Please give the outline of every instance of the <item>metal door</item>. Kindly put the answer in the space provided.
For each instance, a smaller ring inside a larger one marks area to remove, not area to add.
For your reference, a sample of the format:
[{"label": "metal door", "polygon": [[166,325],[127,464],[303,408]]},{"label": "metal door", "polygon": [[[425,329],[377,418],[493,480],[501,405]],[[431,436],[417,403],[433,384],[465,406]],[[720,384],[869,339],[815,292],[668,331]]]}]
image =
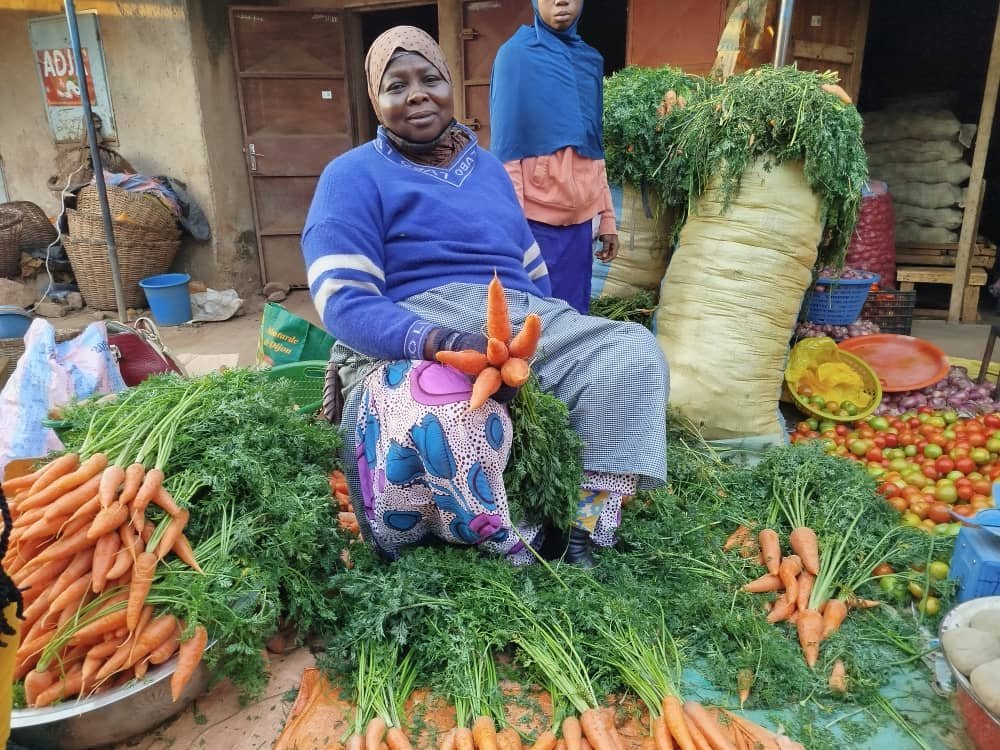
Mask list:
[{"label": "metal door", "polygon": [[262,282],[281,281],[296,287],[307,287],[306,272],[300,248],[300,236],[318,177],[328,161],[352,147],[350,100],[345,74],[345,35],[342,14],[338,12],[251,7],[230,8],[230,23],[246,156],[260,260]]},{"label": "metal door", "polygon": [[530,25],[533,21],[533,12],[531,4],[522,0],[466,0],[462,5],[462,23],[464,90],[464,123],[476,131],[481,147],[488,148],[490,134],[489,115],[490,81],[493,62],[498,48],[522,25]]}]

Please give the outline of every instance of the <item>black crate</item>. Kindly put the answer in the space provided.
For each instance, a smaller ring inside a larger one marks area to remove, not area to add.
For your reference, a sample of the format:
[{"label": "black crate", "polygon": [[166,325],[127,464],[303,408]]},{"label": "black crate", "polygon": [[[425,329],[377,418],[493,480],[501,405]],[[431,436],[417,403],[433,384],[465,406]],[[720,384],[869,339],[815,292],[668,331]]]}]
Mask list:
[{"label": "black crate", "polygon": [[880,290],[871,292],[858,319],[872,322],[879,326],[881,332],[885,333],[909,335],[911,331],[914,310],[916,299],[916,291]]}]

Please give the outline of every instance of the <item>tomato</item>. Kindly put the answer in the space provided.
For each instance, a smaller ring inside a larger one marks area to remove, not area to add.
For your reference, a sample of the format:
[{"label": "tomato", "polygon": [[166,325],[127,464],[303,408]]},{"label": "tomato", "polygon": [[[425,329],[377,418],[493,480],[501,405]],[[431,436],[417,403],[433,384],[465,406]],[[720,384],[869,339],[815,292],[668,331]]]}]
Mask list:
[{"label": "tomato", "polygon": [[889,429],[889,421],[883,416],[874,416],[867,422],[875,431],[885,431]]},{"label": "tomato", "polygon": [[929,519],[935,523],[946,523],[950,521],[951,517],[949,511],[948,506],[942,503],[935,503],[928,509],[927,516]]},{"label": "tomato", "polygon": [[902,512],[906,511],[909,507],[909,502],[903,497],[896,496],[889,499],[890,505],[898,512]]},{"label": "tomato", "polygon": [[992,494],[992,487],[993,483],[989,480],[981,479],[973,482],[972,486],[975,494],[989,496]]},{"label": "tomato", "polygon": [[966,517],[971,517],[975,513],[969,505],[957,505],[951,510],[955,513],[961,516]]},{"label": "tomato", "polygon": [[894,497],[900,495],[900,488],[890,481],[884,481],[878,488],[878,492],[885,497],[888,498]]},{"label": "tomato", "polygon": [[923,452],[926,457],[932,459],[936,459],[941,457],[943,452],[940,446],[930,443],[923,448]]},{"label": "tomato", "polygon": [[886,448],[886,441],[884,436],[878,433],[872,441],[876,447],[881,448]]},{"label": "tomato", "polygon": [[883,562],[876,566],[872,571],[872,575],[877,577],[886,576],[890,575],[894,573],[892,566],[885,562]]},{"label": "tomato", "polygon": [[875,435],[875,431],[869,426],[863,423],[857,430],[859,436],[863,439],[872,439]]},{"label": "tomato", "polygon": [[953,424],[958,421],[959,418],[957,413],[952,410],[942,412],[941,416],[946,424]]},{"label": "tomato", "polygon": [[885,593],[890,594],[894,593],[900,587],[901,583],[895,575],[889,574],[879,578],[879,586]]},{"label": "tomato", "polygon": [[937,486],[934,494],[936,499],[941,502],[949,504],[953,504],[957,501],[958,497],[956,488],[952,485]]},{"label": "tomato", "polygon": [[982,433],[977,432],[975,433],[971,433],[969,437],[969,444],[975,448],[980,448],[985,446],[987,442],[986,436]]},{"label": "tomato", "polygon": [[947,424],[945,420],[940,416],[935,415],[931,414],[928,418],[926,423],[938,428],[944,428]]},{"label": "tomato", "polygon": [[974,471],[976,467],[975,463],[971,458],[963,457],[954,461],[955,469],[967,475]]},{"label": "tomato", "polygon": [[873,462],[881,462],[884,457],[882,452],[880,448],[876,447],[871,447],[865,454],[866,460]]},{"label": "tomato", "polygon": [[940,601],[937,597],[929,596],[919,602],[918,607],[921,613],[931,616],[937,615],[940,611],[941,606]]},{"label": "tomato", "polygon": [[840,436],[845,436],[849,434],[850,430],[848,426],[844,424],[837,424],[834,428],[835,432]]},{"label": "tomato", "polygon": [[919,427],[922,423],[920,419],[914,416],[912,416],[907,419],[907,423],[911,429],[915,429]]},{"label": "tomato", "polygon": [[929,533],[932,533],[936,527],[936,523],[932,520],[928,518],[923,520],[920,525],[920,528]]},{"label": "tomato", "polygon": [[916,473],[909,479],[909,483],[914,486],[921,489],[927,487],[930,483],[929,479],[921,473]]},{"label": "tomato", "polygon": [[820,432],[824,432],[828,430],[834,430],[837,425],[831,420],[821,420],[818,425],[818,429]]},{"label": "tomato", "polygon": [[924,465],[921,470],[924,476],[930,479],[936,480],[939,476],[935,468],[931,465]]},{"label": "tomato", "polygon": [[856,456],[864,456],[867,452],[869,448],[868,443],[863,440],[853,440],[848,446],[850,452]]},{"label": "tomato", "polygon": [[940,561],[932,561],[929,566],[928,571],[932,579],[937,580],[943,580],[947,579],[950,571],[949,566],[947,563]]},{"label": "tomato", "polygon": [[959,501],[969,501],[975,494],[971,485],[964,485],[960,486],[956,485],[956,493]]},{"label": "tomato", "polygon": [[981,447],[976,447],[970,453],[970,458],[978,465],[982,465],[988,463],[991,459],[989,451]]},{"label": "tomato", "polygon": [[984,423],[986,427],[992,430],[996,430],[1000,429],[1000,414],[996,413],[992,413],[984,416]]},{"label": "tomato", "polygon": [[904,447],[904,454],[909,457],[913,457],[916,456],[918,451],[916,446],[912,444],[909,444]]},{"label": "tomato", "polygon": [[934,464],[935,467],[938,472],[943,475],[947,474],[956,468],[955,462],[950,458],[946,456],[942,456],[937,458]]},{"label": "tomato", "polygon": [[907,586],[909,593],[916,599],[922,599],[925,593],[924,588],[922,585],[912,580]]},{"label": "tomato", "polygon": [[975,496],[969,505],[975,513],[992,508],[993,504],[991,500],[985,498],[977,499]]},{"label": "tomato", "polygon": [[920,526],[922,518],[911,511],[903,514],[902,521],[904,525],[916,528]]},{"label": "tomato", "polygon": [[886,442],[886,446],[890,448],[896,448],[899,444],[898,436],[894,433],[890,432],[886,432],[884,436]]},{"label": "tomato", "polygon": [[923,499],[911,502],[909,510],[911,515],[915,515],[920,520],[926,519],[930,504],[930,503]]},{"label": "tomato", "polygon": [[995,466],[989,470],[989,476],[991,480],[996,481],[1000,476],[1000,465]]}]

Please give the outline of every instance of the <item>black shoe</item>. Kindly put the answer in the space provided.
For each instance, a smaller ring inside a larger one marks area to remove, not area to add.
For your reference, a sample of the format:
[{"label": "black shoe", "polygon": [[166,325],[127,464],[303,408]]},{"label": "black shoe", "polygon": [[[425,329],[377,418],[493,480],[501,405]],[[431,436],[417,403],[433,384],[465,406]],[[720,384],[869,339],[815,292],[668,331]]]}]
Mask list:
[{"label": "black shoe", "polygon": [[583,529],[573,527],[569,533],[565,556],[565,561],[571,564],[577,565],[586,569],[593,568],[595,564],[592,553],[592,544],[589,532]]}]

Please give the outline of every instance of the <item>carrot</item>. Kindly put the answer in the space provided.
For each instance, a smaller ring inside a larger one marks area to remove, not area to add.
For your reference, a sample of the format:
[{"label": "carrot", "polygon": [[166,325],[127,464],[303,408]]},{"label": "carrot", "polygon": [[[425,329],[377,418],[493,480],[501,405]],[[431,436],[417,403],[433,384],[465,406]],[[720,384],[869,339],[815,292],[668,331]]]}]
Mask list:
[{"label": "carrot", "polygon": [[142,609],[136,626],[132,628],[130,637],[131,643],[127,658],[123,666],[127,667],[133,664],[138,660],[135,657],[138,641],[153,618],[153,609],[151,605],[145,605]]},{"label": "carrot", "polygon": [[797,576],[802,570],[802,564],[800,558],[796,555],[791,555],[782,559],[779,565],[779,576],[785,588],[785,598],[791,603],[796,603],[798,598],[798,583]]},{"label": "carrot", "polygon": [[827,93],[836,96],[844,105],[850,105],[854,102],[848,93],[840,86],[835,84],[822,84],[821,89]]},{"label": "carrot", "polygon": [[786,620],[792,615],[795,610],[795,601],[789,602],[786,598],[782,596],[775,601],[773,607],[766,618],[768,622],[772,624]]},{"label": "carrot", "polygon": [[33,558],[26,567],[30,566],[32,570],[51,560],[74,554],[93,546],[93,541],[87,537],[87,527],[84,527],[48,547]]},{"label": "carrot", "polygon": [[385,742],[389,750],[413,750],[412,746],[409,740],[405,735],[401,728],[397,726],[392,726],[387,730]]},{"label": "carrot", "polygon": [[822,610],[822,633],[821,640],[824,640],[839,629],[847,614],[847,606],[843,600],[837,599],[829,599]]},{"label": "carrot", "polygon": [[511,358],[530,359],[534,354],[540,340],[542,328],[540,315],[531,313],[526,316],[521,330],[510,342],[508,349]]},{"label": "carrot", "polygon": [[100,667],[94,677],[95,682],[101,683],[105,681],[113,675],[124,668],[130,654],[135,651],[133,639],[129,638],[125,638],[116,650]]},{"label": "carrot", "polygon": [[370,720],[365,733],[365,750],[379,750],[380,745],[384,736],[386,729],[386,722],[381,717],[376,715]]},{"label": "carrot", "polygon": [[203,571],[199,565],[192,547],[186,536],[182,533],[180,533],[173,545],[172,550],[177,557],[191,568],[198,572],[203,574]]},{"label": "carrot", "polygon": [[556,743],[555,750],[566,750],[566,744],[564,738],[559,738]]},{"label": "carrot", "polygon": [[33,484],[28,488],[28,497],[42,490],[57,479],[68,474],[76,469],[79,465],[79,456],[75,453],[68,453],[52,461],[40,470],[39,475]]},{"label": "carrot", "polygon": [[853,595],[848,598],[847,603],[848,607],[852,609],[869,609],[878,607],[882,605],[882,601],[876,600],[859,598]]},{"label": "carrot", "polygon": [[490,365],[497,367],[501,367],[509,358],[509,354],[507,344],[502,340],[495,338],[489,338],[487,345],[487,360]]},{"label": "carrot", "polygon": [[66,527],[62,532],[63,534],[70,533],[70,528],[78,528],[85,523],[88,525],[100,510],[99,498],[95,493],[89,500],[84,503],[70,516]]},{"label": "carrot", "polygon": [[162,560],[172,549],[186,526],[189,519],[189,512],[186,510],[181,510],[179,515],[174,517],[163,534],[157,546],[156,553],[158,559]]},{"label": "carrot", "polygon": [[130,504],[134,499],[145,477],[145,469],[141,463],[132,463],[125,470],[123,485],[119,498],[119,502],[124,505]]},{"label": "carrot", "polygon": [[[457,727],[454,734],[455,750],[475,750],[473,736],[471,730],[465,727]],[[555,743],[553,741],[553,748]]]},{"label": "carrot", "polygon": [[707,739],[696,724],[685,715],[684,717],[688,731],[695,746],[696,750],[713,750]]},{"label": "carrot", "polygon": [[106,467],[101,475],[98,493],[101,506],[104,508],[108,507],[115,499],[119,488],[124,482],[125,478],[125,469],[119,465],[113,464]]},{"label": "carrot", "polygon": [[736,750],[731,740],[727,738],[721,730],[716,720],[706,710],[701,704],[693,701],[687,701],[683,707],[684,713],[706,738],[712,750]]},{"label": "carrot", "polygon": [[494,367],[486,367],[476,378],[474,382],[468,410],[473,411],[482,407],[491,396],[495,394],[500,387],[502,381],[500,371]]},{"label": "carrot", "polygon": [[130,630],[135,628],[144,603],[151,587],[158,560],[155,554],[144,551],[138,555],[134,564],[132,581],[129,592],[126,623]]},{"label": "carrot", "polygon": [[100,480],[100,476],[94,476],[75,488],[56,498],[45,506],[44,519],[50,519],[62,516],[67,516],[73,513],[81,506],[97,494]]},{"label": "carrot", "polygon": [[553,750],[557,742],[557,736],[550,730],[546,730],[539,735],[529,750]]},{"label": "carrot", "polygon": [[364,750],[364,738],[360,733],[356,732],[350,736],[346,745],[345,750]]},{"label": "carrot", "polygon": [[471,729],[475,745],[478,750],[497,750],[496,733],[496,729],[493,720],[486,716],[479,716],[474,721]]},{"label": "carrot", "polygon": [[26,594],[30,593],[37,594],[41,593],[43,587],[60,575],[71,563],[74,558],[62,558],[50,561],[30,574],[20,579],[15,578],[15,582]]},{"label": "carrot", "polygon": [[579,719],[582,732],[594,750],[616,750],[615,742],[608,732],[605,717],[599,709],[591,708],[581,713]]},{"label": "carrot", "polygon": [[817,537],[814,531],[810,527],[801,526],[792,530],[789,539],[790,545],[793,551],[801,560],[803,568],[813,575],[818,575],[819,569],[819,553]]},{"label": "carrot", "polygon": [[[488,288],[486,312],[486,332],[488,337],[498,339],[506,344],[511,341],[512,335],[511,324],[503,287],[495,270],[493,280],[489,283]],[[375,750],[373,747],[367,750]]]},{"label": "carrot", "polygon": [[42,518],[37,520],[30,526],[24,529],[16,540],[20,544],[28,541],[45,539],[49,537],[54,537],[69,519],[66,515],[47,518]]},{"label": "carrot", "polygon": [[141,532],[143,527],[143,519],[146,507],[151,502],[162,485],[164,478],[163,471],[154,468],[145,474],[143,481],[132,502],[132,512],[131,517],[133,525],[137,532]]},{"label": "carrot", "polygon": [[582,730],[579,720],[576,716],[571,715],[564,718],[562,725],[562,734],[568,750],[581,750]]},{"label": "carrot", "polygon": [[601,710],[605,722],[605,726],[608,734],[617,750],[626,750],[623,739],[618,731],[615,719],[615,712],[613,708],[608,707]]},{"label": "carrot", "polygon": [[767,573],[746,584],[742,587],[744,591],[751,593],[761,593],[777,591],[783,587],[781,577]]},{"label": "carrot", "polygon": [[108,583],[115,581],[119,579],[130,571],[134,563],[135,557],[142,548],[137,546],[128,547],[123,544],[116,554],[111,569],[107,572],[106,579]]},{"label": "carrot", "polygon": [[79,603],[86,591],[90,589],[91,579],[89,570],[67,587],[55,598],[51,601],[49,611],[53,613],[61,612],[65,609],[70,606],[76,607]]},{"label": "carrot", "polygon": [[696,748],[684,716],[682,705],[676,696],[670,695],[662,697],[661,706],[662,713],[667,727],[680,750],[696,750]]},{"label": "carrot", "polygon": [[116,531],[112,531],[99,538],[95,544],[91,576],[91,585],[94,593],[101,593],[106,585],[107,575],[115,560],[115,556],[121,546],[120,537]]},{"label": "carrot", "polygon": [[82,669],[83,677],[85,681],[89,682],[91,677],[95,675],[101,665],[106,659],[114,654],[122,645],[122,640],[119,638],[112,638],[111,640],[105,641],[95,645],[91,646],[84,661]]},{"label": "carrot", "polygon": [[33,472],[3,481],[0,485],[3,493],[9,500],[15,498],[20,491],[29,489],[32,484],[39,478],[44,470],[44,468],[39,468]]},{"label": "carrot", "polygon": [[75,556],[71,558],[71,562],[55,581],[51,585],[48,590],[52,600],[57,597],[71,584],[86,574],[91,570],[93,557],[93,548],[89,548],[79,551]]},{"label": "carrot", "polygon": [[816,577],[807,570],[803,570],[798,577],[798,584],[797,607],[800,611],[808,608],[808,602]]},{"label": "carrot", "polygon": [[120,628],[126,626],[127,614],[126,609],[122,608],[114,611],[108,611],[113,604],[127,600],[124,594],[109,601],[107,607],[102,608],[100,615],[91,620],[72,635],[69,641],[71,645],[95,642],[107,634],[113,634]]},{"label": "carrot", "polygon": [[823,625],[823,616],[814,609],[808,609],[801,612],[796,625],[799,642],[806,662],[809,667],[813,667],[818,659],[819,646],[822,639]]},{"label": "carrot", "polygon": [[[178,659],[175,671],[171,678],[171,690],[173,702],[178,700],[189,682],[202,658],[208,638],[206,629],[202,625],[197,625],[191,638],[186,641],[180,643]],[[403,750],[410,746],[404,735],[402,739],[406,744],[394,744],[391,729],[386,738],[387,742],[392,750]]]},{"label": "carrot", "polygon": [[150,621],[137,638],[134,648],[130,652],[127,666],[131,666],[143,659],[159,646],[163,644],[174,632],[177,625],[177,618],[171,614],[165,614],[157,617]]},{"label": "carrot", "polygon": [[752,669],[748,668],[744,668],[739,671],[737,675],[737,684],[741,710],[749,697],[754,680],[754,674]]},{"label": "carrot", "polygon": [[779,567],[781,558],[780,545],[778,534],[772,529],[764,528],[758,535],[758,539],[761,550],[762,559],[768,570],[773,575],[779,574]]},{"label": "carrot", "polygon": [[452,367],[467,375],[476,376],[488,366],[487,355],[475,350],[470,349],[459,351],[440,351],[435,355],[438,362]]},{"label": "carrot", "polygon": [[36,698],[34,707],[39,708],[47,706],[56,701],[65,698],[78,694],[81,690],[83,682],[82,679],[82,672],[79,668],[71,671],[63,678],[40,693]]},{"label": "carrot", "polygon": [[655,750],[673,750],[673,742],[667,727],[663,716],[657,716],[652,719],[651,724],[652,738],[653,736]]},{"label": "carrot", "polygon": [[21,511],[31,508],[46,506],[54,500],[79,487],[92,478],[98,475],[107,466],[107,457],[101,453],[96,453],[83,463],[73,472],[60,477],[38,492],[29,496],[20,506]]},{"label": "carrot", "polygon": [[530,366],[526,360],[519,358],[510,358],[501,366],[501,378],[506,385],[516,388],[522,387],[527,382],[530,377]]},{"label": "carrot", "polygon": [[727,538],[722,548],[725,553],[732,549],[743,545],[745,541],[749,538],[751,531],[746,525],[739,525]]},{"label": "carrot", "polygon": [[[444,734],[438,746],[438,750],[455,750],[455,737],[456,729],[453,727]],[[354,733],[348,742],[346,750],[363,750],[363,739],[359,742],[355,742],[355,738],[361,738],[361,735]],[[354,742],[354,747],[351,746]]]},{"label": "carrot", "polygon": [[159,646],[149,653],[148,661],[153,665],[158,665],[167,661],[177,650],[180,643],[181,629],[179,624],[175,629],[173,634]]},{"label": "carrot", "polygon": [[94,519],[87,532],[87,539],[96,540],[103,536],[116,530],[128,519],[128,507],[119,503],[115,503],[101,510]]},{"label": "carrot", "polygon": [[522,744],[520,736],[516,730],[512,726],[508,726],[497,733],[497,740],[500,750],[522,750]]},{"label": "carrot", "polygon": [[841,659],[837,659],[832,667],[831,674],[829,679],[828,686],[831,691],[843,694],[847,692],[846,669],[844,663]]}]

